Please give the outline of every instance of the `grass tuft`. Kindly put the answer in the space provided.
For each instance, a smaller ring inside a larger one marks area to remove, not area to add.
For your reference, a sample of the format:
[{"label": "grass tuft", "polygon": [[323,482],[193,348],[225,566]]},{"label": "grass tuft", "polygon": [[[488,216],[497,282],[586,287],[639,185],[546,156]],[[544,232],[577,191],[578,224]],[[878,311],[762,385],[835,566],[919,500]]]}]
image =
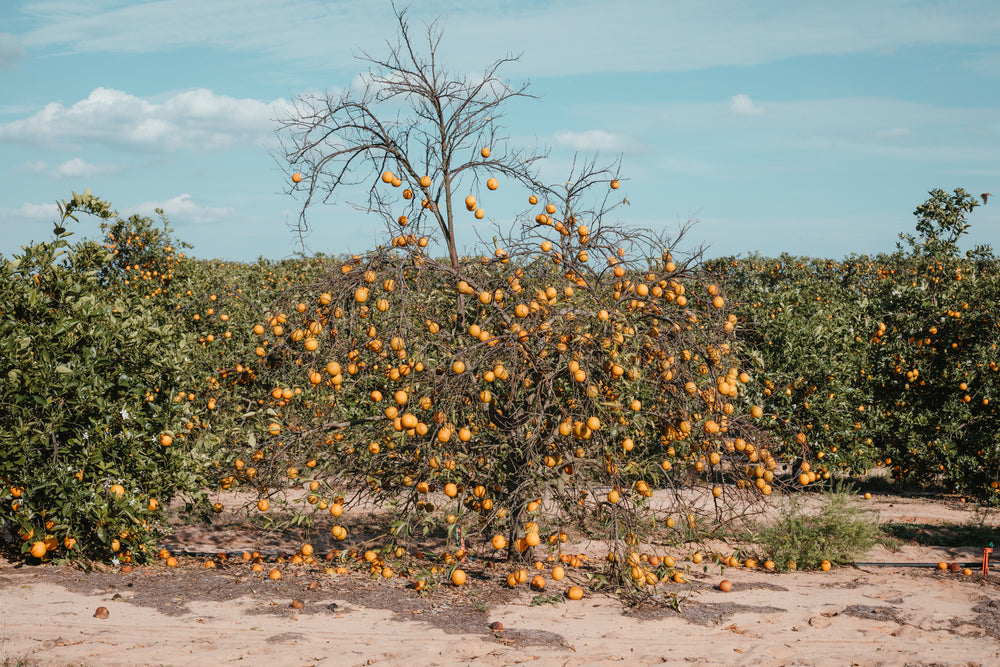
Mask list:
[{"label": "grass tuft", "polygon": [[881,535],[876,519],[871,513],[861,510],[851,492],[843,487],[823,494],[823,504],[818,511],[808,512],[801,497],[793,497],[784,505],[778,519],[762,527],[754,539],[757,546],[781,568],[787,568],[789,562],[794,562],[798,569],[817,569],[825,559],[836,565],[850,564],[880,541]]}]

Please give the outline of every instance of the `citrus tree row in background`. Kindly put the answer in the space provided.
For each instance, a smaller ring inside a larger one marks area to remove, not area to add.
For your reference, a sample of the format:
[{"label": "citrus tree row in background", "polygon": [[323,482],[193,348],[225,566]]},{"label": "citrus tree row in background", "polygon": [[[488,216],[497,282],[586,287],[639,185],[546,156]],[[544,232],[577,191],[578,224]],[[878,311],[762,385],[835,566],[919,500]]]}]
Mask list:
[{"label": "citrus tree row in background", "polygon": [[936,488],[964,493],[995,503],[1000,497],[1000,441],[995,430],[1000,371],[998,367],[1000,264],[989,248],[981,247],[961,253],[958,242],[969,230],[968,216],[980,202],[959,188],[950,194],[937,189],[915,210],[917,235],[905,235],[896,253],[873,256],[854,256],[841,261],[787,256],[722,258],[704,266],[725,285],[745,326],[741,340],[761,369],[752,399],[761,401],[779,432],[800,427],[808,436],[816,461],[826,470],[860,474],[884,466],[902,489]]}]

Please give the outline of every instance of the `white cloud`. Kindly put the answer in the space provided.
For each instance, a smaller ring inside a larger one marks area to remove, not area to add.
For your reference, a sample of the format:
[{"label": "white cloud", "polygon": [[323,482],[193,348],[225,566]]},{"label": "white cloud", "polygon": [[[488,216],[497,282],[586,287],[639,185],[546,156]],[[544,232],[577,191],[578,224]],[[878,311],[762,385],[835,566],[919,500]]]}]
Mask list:
[{"label": "white cloud", "polygon": [[634,138],[626,134],[614,133],[595,129],[581,132],[561,131],[555,133],[554,140],[557,145],[581,152],[600,152],[620,153],[639,152],[643,145]]},{"label": "white cloud", "polygon": [[86,162],[80,158],[73,158],[58,166],[51,172],[54,177],[63,179],[72,178],[87,178],[116,171],[115,165],[93,165]]},{"label": "white cloud", "polygon": [[47,167],[47,163],[43,161],[36,161],[32,162],[28,162],[23,165],[25,169],[32,173],[39,174],[43,173]]},{"label": "white cloud", "polygon": [[58,209],[55,203],[39,204],[34,204],[26,202],[16,209],[0,208],[0,222],[36,222],[42,220],[53,220],[58,217]]},{"label": "white cloud", "polygon": [[746,94],[738,94],[730,98],[729,103],[731,111],[738,115],[762,115],[764,112],[764,108],[758,105]]},{"label": "white cloud", "polygon": [[875,137],[881,139],[896,139],[910,135],[911,133],[910,129],[908,128],[897,127],[892,129],[876,131],[874,134]]},{"label": "white cloud", "polygon": [[236,209],[229,207],[213,207],[203,206],[195,202],[190,195],[185,193],[162,202],[145,202],[129,208],[121,215],[125,216],[136,214],[151,217],[155,216],[155,210],[159,208],[174,222],[192,222],[198,224],[210,223],[236,215]]},{"label": "white cloud", "polygon": [[14,63],[25,58],[26,54],[17,36],[9,33],[0,33],[0,69],[13,69]]},{"label": "white cloud", "polygon": [[112,147],[170,152],[180,150],[225,150],[240,144],[262,141],[273,132],[273,118],[286,110],[287,104],[283,99],[267,103],[251,99],[237,99],[202,89],[178,93],[159,104],[113,89],[98,87],[86,98],[66,107],[61,102],[52,102],[27,118],[0,125],[0,139],[66,149],[68,142],[93,143]]}]

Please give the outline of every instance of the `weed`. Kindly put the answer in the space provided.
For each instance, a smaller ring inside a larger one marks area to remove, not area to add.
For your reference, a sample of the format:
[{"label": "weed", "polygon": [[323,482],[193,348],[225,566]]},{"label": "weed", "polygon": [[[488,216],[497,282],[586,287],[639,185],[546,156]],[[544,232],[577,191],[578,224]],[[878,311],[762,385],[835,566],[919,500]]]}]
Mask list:
[{"label": "weed", "polygon": [[553,594],[539,594],[534,596],[531,602],[531,606],[539,606],[545,604],[558,604],[562,602],[561,596]]},{"label": "weed", "polygon": [[760,549],[780,567],[784,567],[790,560],[803,569],[818,568],[824,559],[834,564],[850,563],[880,541],[880,532],[875,519],[870,513],[859,511],[851,492],[842,487],[824,494],[824,503],[816,513],[808,513],[799,497],[792,498],[783,506],[781,514],[777,520],[763,527],[753,539]]}]

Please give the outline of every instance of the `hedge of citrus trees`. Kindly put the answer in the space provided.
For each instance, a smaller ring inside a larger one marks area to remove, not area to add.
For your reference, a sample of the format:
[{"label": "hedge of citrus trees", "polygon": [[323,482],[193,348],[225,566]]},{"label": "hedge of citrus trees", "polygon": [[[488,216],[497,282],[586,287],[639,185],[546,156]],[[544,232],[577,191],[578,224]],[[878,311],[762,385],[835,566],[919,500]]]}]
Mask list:
[{"label": "hedge of citrus trees", "polygon": [[885,465],[904,489],[940,487],[995,501],[998,497],[1000,442],[995,430],[996,393],[1000,386],[997,351],[999,339],[997,294],[1000,287],[1000,263],[987,247],[960,252],[958,242],[969,230],[968,216],[980,202],[959,188],[950,194],[937,189],[916,210],[918,235],[904,235],[897,252],[872,257],[858,256],[839,261],[784,256],[777,258],[724,258],[705,265],[738,300],[737,311],[747,325],[741,339],[763,369],[757,397],[766,407],[775,428],[794,447],[789,434],[800,428],[807,434],[821,470],[859,472]]}]

